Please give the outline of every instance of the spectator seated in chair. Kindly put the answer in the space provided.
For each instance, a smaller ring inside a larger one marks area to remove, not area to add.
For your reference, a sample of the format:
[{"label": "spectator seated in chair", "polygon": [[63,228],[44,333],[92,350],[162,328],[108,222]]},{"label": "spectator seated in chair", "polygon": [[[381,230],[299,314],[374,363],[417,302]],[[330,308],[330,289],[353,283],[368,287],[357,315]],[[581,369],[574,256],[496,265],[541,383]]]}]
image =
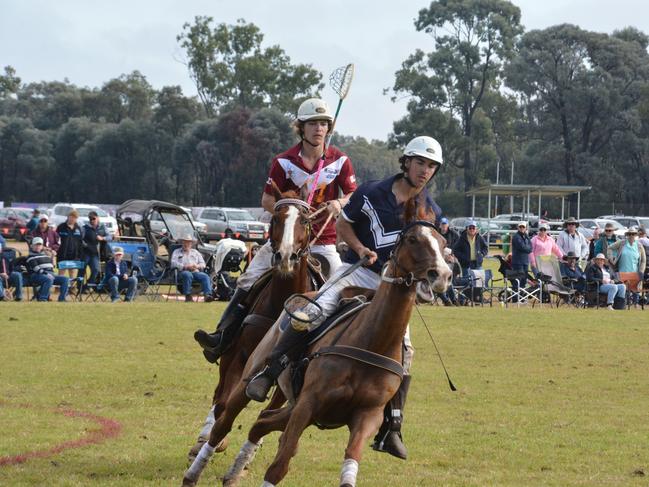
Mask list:
[{"label": "spectator seated in chair", "polygon": [[460,266],[451,249],[447,247],[448,248],[444,248],[444,260],[453,274],[453,280],[447,289],[444,293],[438,294],[445,307],[459,304],[453,285],[462,274]]},{"label": "spectator seated in chair", "polygon": [[22,274],[14,269],[15,253],[12,249],[6,249],[6,241],[0,234],[0,301],[5,300],[5,291],[10,287],[14,287],[13,299],[16,301],[21,301],[22,297],[23,279]]},{"label": "spectator seated in chair", "polygon": [[577,264],[578,258],[573,251],[571,251],[563,257],[563,262],[560,263],[560,270],[562,278],[570,281],[572,288],[581,293],[585,292],[586,288],[586,275]]},{"label": "spectator seated in chair", "polygon": [[[615,271],[607,265],[607,259],[602,253],[596,255],[591,264],[587,269],[586,276],[587,283],[599,283],[599,293],[607,295],[607,308],[613,311],[615,302],[624,303],[626,296],[626,286],[618,281]],[[617,308],[623,309],[623,304]]]},{"label": "spectator seated in chair", "polygon": [[171,260],[171,266],[179,271],[178,280],[183,294],[187,302],[192,302],[191,289],[192,283],[195,281],[200,283],[205,302],[213,301],[212,284],[209,275],[202,271],[207,267],[201,254],[196,249],[192,248],[195,239],[192,234],[187,234],[180,239],[182,243],[182,247],[174,250]]},{"label": "spectator seated in chair", "polygon": [[52,285],[56,285],[60,287],[59,302],[65,302],[69,286],[69,277],[54,274],[54,266],[51,258],[47,253],[43,251],[43,240],[39,237],[35,237],[31,243],[31,250],[26,260],[26,264],[29,277],[29,284],[39,288],[36,297],[39,302],[45,302],[49,300]]},{"label": "spectator seated in chair", "polygon": [[127,263],[123,261],[124,252],[121,247],[113,247],[113,258],[106,265],[104,282],[106,283],[110,291],[111,301],[112,303],[119,301],[119,291],[126,289],[126,295],[124,301],[131,302],[134,298],[137,285],[137,278],[133,276],[129,276],[129,271]]}]

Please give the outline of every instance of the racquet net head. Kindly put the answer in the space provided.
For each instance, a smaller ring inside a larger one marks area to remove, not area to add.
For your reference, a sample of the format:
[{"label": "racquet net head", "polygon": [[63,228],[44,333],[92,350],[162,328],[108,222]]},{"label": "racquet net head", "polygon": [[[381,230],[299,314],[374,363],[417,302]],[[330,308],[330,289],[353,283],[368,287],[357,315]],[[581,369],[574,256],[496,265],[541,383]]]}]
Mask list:
[{"label": "racquet net head", "polygon": [[347,96],[354,76],[354,64],[350,63],[350,64],[338,68],[332,72],[329,79],[330,81],[330,85],[334,91],[338,94],[341,100]]}]

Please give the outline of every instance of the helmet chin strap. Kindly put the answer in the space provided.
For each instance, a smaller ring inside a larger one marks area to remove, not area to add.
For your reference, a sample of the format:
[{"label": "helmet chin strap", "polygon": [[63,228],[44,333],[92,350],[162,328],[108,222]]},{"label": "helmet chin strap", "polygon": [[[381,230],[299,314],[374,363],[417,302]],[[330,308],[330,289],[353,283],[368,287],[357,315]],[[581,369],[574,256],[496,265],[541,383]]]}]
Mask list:
[{"label": "helmet chin strap", "polygon": [[406,172],[403,173],[403,178],[407,183],[407,184],[413,188],[415,188],[417,187],[412,181]]},{"label": "helmet chin strap", "polygon": [[305,137],[302,137],[302,140],[306,142],[313,147],[317,147],[320,145],[318,144],[314,144],[309,140]]}]

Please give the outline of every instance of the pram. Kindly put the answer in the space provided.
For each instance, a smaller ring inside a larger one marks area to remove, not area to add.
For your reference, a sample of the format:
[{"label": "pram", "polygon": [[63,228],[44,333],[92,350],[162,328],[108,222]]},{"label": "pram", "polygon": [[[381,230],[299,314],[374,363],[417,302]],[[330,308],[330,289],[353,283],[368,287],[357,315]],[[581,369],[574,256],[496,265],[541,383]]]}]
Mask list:
[{"label": "pram", "polygon": [[241,272],[241,264],[247,251],[245,243],[239,240],[226,238],[219,241],[216,247],[216,251],[214,259],[214,269],[216,269],[216,280],[214,294],[218,300],[229,301],[235,291],[237,278],[231,274]]}]

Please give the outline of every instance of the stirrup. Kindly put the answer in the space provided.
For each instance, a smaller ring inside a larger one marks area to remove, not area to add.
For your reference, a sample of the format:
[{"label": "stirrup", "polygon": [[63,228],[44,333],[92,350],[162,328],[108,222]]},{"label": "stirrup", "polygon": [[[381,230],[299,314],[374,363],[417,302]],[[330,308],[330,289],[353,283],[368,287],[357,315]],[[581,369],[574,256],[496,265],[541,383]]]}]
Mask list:
[{"label": "stirrup", "polygon": [[247,397],[252,400],[259,402],[265,402],[270,391],[275,382],[275,378],[270,374],[270,366],[266,365],[261,371],[251,378],[246,387],[245,392]]}]

